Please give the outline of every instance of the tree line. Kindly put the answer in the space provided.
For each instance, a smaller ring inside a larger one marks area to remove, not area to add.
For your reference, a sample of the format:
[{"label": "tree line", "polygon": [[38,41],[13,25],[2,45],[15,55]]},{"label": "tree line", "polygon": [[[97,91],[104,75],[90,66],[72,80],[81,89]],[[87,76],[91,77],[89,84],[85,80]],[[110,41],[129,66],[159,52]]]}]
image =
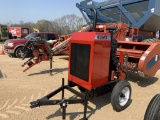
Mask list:
[{"label": "tree line", "polygon": [[30,32],[33,32],[33,28],[35,28],[39,30],[41,32],[52,32],[56,33],[60,35],[65,35],[70,34],[76,31],[79,31],[81,27],[85,24],[85,20],[82,18],[74,14],[70,14],[72,15],[65,15],[59,18],[52,20],[44,20],[46,19],[38,20],[36,23],[32,22],[24,22],[22,19],[19,23],[13,24],[9,24],[8,22],[8,26],[11,27],[25,27],[30,29]]}]

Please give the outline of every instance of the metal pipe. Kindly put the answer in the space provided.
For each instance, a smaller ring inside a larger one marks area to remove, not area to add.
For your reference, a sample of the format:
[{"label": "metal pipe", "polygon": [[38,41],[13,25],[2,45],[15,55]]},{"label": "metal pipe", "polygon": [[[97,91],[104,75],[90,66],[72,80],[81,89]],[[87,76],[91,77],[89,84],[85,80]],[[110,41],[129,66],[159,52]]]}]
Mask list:
[{"label": "metal pipe", "polygon": [[[64,89],[62,89],[62,99],[64,99]],[[62,87],[64,87],[64,78],[62,78]]]},{"label": "metal pipe", "polygon": [[95,9],[91,8],[90,10],[94,12],[94,16],[93,27],[93,31],[96,31],[96,27],[97,19],[97,11]]}]

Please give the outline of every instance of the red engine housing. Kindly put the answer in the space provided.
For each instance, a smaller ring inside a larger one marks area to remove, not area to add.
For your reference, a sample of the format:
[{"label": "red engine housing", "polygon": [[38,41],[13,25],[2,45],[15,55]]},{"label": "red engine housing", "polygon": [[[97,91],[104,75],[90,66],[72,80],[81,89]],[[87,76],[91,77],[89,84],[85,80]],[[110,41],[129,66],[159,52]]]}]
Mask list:
[{"label": "red engine housing", "polygon": [[108,83],[109,74],[110,58],[110,53],[111,47],[110,49],[111,43],[111,38],[110,33],[90,32],[77,32],[73,34],[69,42],[69,68],[68,77],[69,81],[71,81],[82,87],[87,89],[90,90],[97,87],[104,85]]}]

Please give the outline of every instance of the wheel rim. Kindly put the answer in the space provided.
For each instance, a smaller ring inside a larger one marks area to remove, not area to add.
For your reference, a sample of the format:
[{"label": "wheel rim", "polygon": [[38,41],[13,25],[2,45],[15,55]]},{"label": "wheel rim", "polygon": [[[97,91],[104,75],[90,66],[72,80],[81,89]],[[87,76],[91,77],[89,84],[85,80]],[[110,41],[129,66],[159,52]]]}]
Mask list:
[{"label": "wheel rim", "polygon": [[122,106],[126,105],[127,101],[128,102],[130,95],[130,91],[129,87],[124,87],[121,92],[119,96],[119,102],[120,106]]},{"label": "wheel rim", "polygon": [[18,50],[17,55],[18,53],[18,57],[23,57],[24,56],[24,52],[22,50]]}]

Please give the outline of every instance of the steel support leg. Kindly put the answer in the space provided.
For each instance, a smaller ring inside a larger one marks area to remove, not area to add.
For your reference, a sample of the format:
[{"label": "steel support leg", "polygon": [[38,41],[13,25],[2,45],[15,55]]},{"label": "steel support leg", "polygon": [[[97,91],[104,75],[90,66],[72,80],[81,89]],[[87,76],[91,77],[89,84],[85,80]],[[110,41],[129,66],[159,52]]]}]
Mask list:
[{"label": "steel support leg", "polygon": [[86,117],[88,104],[88,91],[86,89],[85,93],[84,102],[84,118],[82,119],[87,120],[89,119]]}]

